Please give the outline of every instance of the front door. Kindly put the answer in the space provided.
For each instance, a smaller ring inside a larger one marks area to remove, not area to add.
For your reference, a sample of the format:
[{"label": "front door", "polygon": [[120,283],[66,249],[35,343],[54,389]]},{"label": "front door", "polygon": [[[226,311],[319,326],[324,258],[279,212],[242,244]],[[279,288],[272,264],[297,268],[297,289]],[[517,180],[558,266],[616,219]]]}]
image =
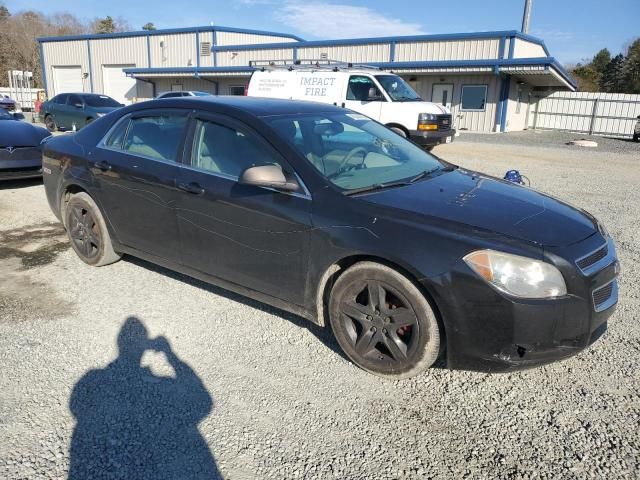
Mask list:
[{"label": "front door", "polygon": [[[382,105],[386,100],[379,88],[373,80],[373,79],[365,75],[350,75],[345,96],[345,107],[363,114],[376,120],[380,121]],[[374,93],[373,98],[368,94]]]},{"label": "front door", "polygon": [[432,91],[432,103],[438,104],[451,110],[453,94],[453,84],[434,84]]},{"label": "front door", "polygon": [[223,116],[202,113],[195,116],[190,129],[188,144],[190,164],[180,167],[178,186],[182,191],[177,207],[177,214],[184,264],[199,271],[266,294],[302,305],[304,300],[306,266],[308,257],[308,242],[311,225],[311,199],[303,192],[292,194],[253,186],[241,185],[237,181],[243,170],[253,165],[278,164],[287,172],[292,171],[280,155],[259,135],[241,123]]},{"label": "front door", "polygon": [[175,186],[188,118],[188,111],[165,109],[135,112],[130,118],[126,117],[117,124],[107,138],[89,153],[89,165],[98,186],[98,198],[106,216],[120,242],[127,246],[163,259],[180,262],[175,206],[178,196]]}]

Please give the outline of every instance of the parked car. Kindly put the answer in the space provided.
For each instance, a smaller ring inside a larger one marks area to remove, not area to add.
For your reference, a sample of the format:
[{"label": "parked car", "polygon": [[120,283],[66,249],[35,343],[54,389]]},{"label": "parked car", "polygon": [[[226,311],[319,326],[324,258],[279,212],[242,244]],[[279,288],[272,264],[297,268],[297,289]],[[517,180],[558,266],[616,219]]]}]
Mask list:
[{"label": "parked car", "polygon": [[45,125],[50,132],[60,130],[79,130],[96,119],[124,106],[112,98],[106,95],[83,93],[63,93],[57,95],[50,100],[43,103],[41,107],[40,115],[44,120]]},{"label": "parked car", "polygon": [[429,150],[441,143],[450,143],[456,137],[451,112],[445,107],[424,101],[407,82],[397,75],[374,68],[367,68],[332,65],[322,66],[302,65],[284,68],[272,67],[253,72],[247,90],[247,96],[304,100],[320,102],[345,107],[370,117],[386,125],[400,135],[411,140]]},{"label": "parked car", "polygon": [[24,115],[21,108],[20,104],[18,102],[6,95],[0,95],[0,109],[7,112],[12,115],[18,120],[24,119]]},{"label": "parked car", "polygon": [[637,118],[637,121],[634,129],[633,140],[634,142],[638,142],[640,139],[640,114]]},{"label": "parked car", "polygon": [[98,267],[117,261],[123,253],[136,256],[295,313],[323,326],[330,325],[340,346],[355,363],[369,372],[392,378],[410,377],[431,366],[443,350],[450,367],[492,371],[532,366],[569,356],[587,347],[602,334],[617,302],[617,256],[611,236],[593,216],[542,193],[444,162],[371,119],[347,109],[318,103],[239,97],[192,97],[135,104],[98,120],[73,136],[58,136],[45,143],[43,157],[45,191],[52,210],[66,226],[73,249],[84,262]]},{"label": "parked car", "polygon": [[168,98],[184,97],[193,96],[210,96],[211,94],[206,92],[196,91],[169,91],[159,94],[155,99]]},{"label": "parked car", "polygon": [[0,107],[0,180],[36,177],[40,176],[42,172],[41,167],[42,160],[41,141],[50,135],[47,130],[21,120]]}]

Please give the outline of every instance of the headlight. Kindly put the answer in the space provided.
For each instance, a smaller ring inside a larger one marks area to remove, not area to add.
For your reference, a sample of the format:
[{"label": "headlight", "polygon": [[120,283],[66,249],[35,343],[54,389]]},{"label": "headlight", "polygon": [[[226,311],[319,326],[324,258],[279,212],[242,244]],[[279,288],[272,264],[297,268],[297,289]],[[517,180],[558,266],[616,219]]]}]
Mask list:
[{"label": "headlight", "polygon": [[505,293],[522,298],[546,298],[562,296],[567,294],[565,281],[559,270],[554,266],[548,263],[521,256],[490,250],[479,250],[471,253],[464,257],[464,261],[483,279]]},{"label": "headlight", "polygon": [[606,239],[610,237],[609,231],[608,231],[603,223],[599,220],[597,220],[597,227],[602,236]]},{"label": "headlight", "polygon": [[437,121],[437,116],[436,114],[424,113],[420,113],[418,118],[418,122],[432,122]]}]

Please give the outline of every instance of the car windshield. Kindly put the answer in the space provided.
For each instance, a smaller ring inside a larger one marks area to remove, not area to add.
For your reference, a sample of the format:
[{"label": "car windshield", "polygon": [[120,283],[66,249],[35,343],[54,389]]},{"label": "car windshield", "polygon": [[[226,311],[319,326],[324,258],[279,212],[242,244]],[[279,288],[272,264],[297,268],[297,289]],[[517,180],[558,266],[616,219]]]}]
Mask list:
[{"label": "car windshield", "polygon": [[84,97],[86,105],[93,107],[119,107],[120,105],[119,103],[110,97],[105,95],[89,95]]},{"label": "car windshield", "polygon": [[271,126],[296,148],[324,177],[346,192],[387,187],[395,184],[405,184],[413,179],[442,169],[443,165],[436,158],[382,125],[363,115],[348,110],[344,112],[312,114],[301,114],[271,117],[267,119]]},{"label": "car windshield", "polygon": [[414,91],[410,85],[406,83],[403,79],[395,75],[378,75],[375,77],[393,101],[422,101],[421,97]]}]

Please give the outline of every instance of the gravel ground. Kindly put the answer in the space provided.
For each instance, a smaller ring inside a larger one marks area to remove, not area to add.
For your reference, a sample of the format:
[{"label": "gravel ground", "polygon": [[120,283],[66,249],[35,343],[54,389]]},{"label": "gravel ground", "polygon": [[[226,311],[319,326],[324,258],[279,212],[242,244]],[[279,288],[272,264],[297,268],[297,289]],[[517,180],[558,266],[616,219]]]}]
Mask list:
[{"label": "gravel ground", "polygon": [[[436,149],[441,156],[461,165],[499,175],[511,167],[523,171],[535,187],[590,210],[604,221],[617,241],[622,270],[620,303],[606,335],[588,350],[566,361],[524,372],[492,374],[432,369],[417,378],[399,382],[386,381],[359,370],[340,354],[330,335],[298,318],[132,258],[104,268],[87,267],[74,256],[47,205],[39,182],[10,183],[0,189],[0,479],[66,478],[70,469],[78,479],[89,469],[99,468],[103,475],[91,478],[347,478],[640,478],[639,322],[640,302],[640,155],[561,147],[537,146],[496,136],[462,136],[463,140]],[[100,437],[103,445],[92,451],[83,440],[88,436]]]},{"label": "gravel ground", "polygon": [[[510,132],[506,134],[460,132],[460,136],[456,137],[455,142],[474,143],[484,143],[492,145],[517,145],[568,150],[594,150],[601,153],[611,153],[634,154],[640,157],[640,142],[633,142],[631,138],[615,138],[560,131],[527,130],[518,132]],[[567,145],[571,140],[584,139],[597,142],[598,146],[594,148]]]}]

